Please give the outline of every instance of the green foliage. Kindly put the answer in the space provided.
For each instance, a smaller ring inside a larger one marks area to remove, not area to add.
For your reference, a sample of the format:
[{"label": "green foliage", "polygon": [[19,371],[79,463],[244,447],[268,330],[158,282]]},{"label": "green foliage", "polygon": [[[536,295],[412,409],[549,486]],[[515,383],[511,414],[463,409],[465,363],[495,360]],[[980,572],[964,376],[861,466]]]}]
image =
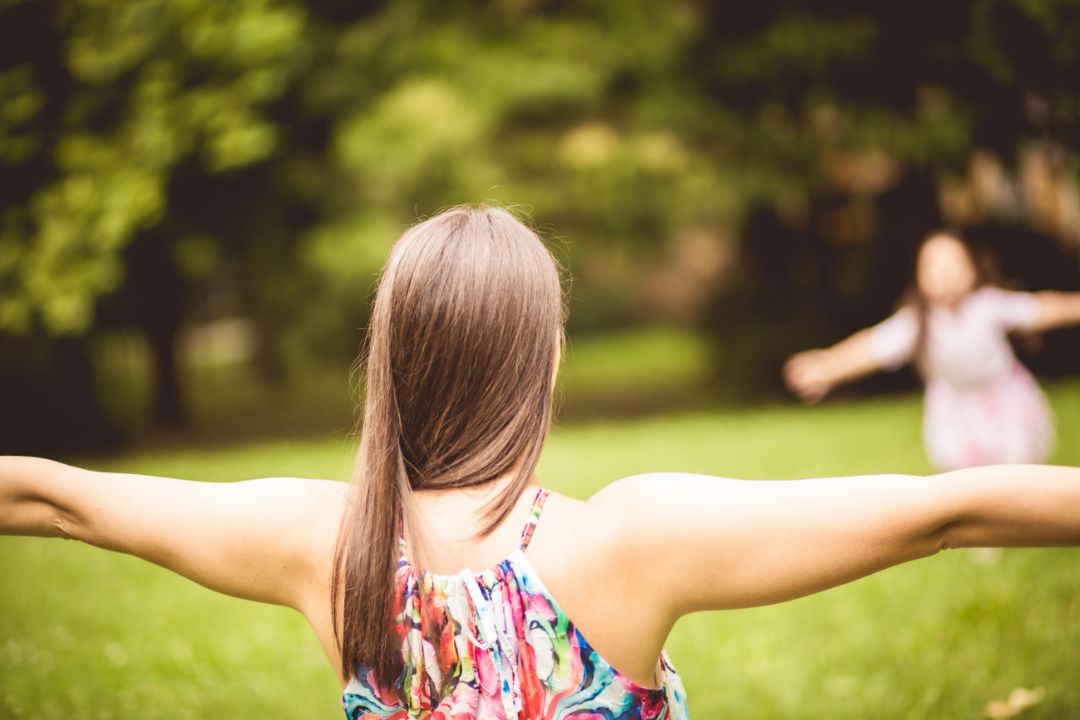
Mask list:
[{"label": "green foliage", "polygon": [[795,11],[786,11],[761,32],[722,50],[716,68],[719,75],[736,82],[771,82],[780,77],[796,75],[820,77],[833,65],[850,59],[863,57],[871,51],[877,34],[873,19],[866,16],[858,16],[836,20]]},{"label": "green foliage", "polygon": [[[272,295],[282,275],[300,270],[312,294],[286,321],[297,326],[334,322],[322,308],[327,302],[347,305],[334,332],[347,333],[382,253],[406,223],[452,204],[490,200],[513,203],[573,240],[572,270],[597,289],[581,324],[604,324],[640,311],[605,268],[611,247],[623,248],[631,262],[644,265],[683,231],[737,227],[750,207],[798,208],[831,191],[872,195],[908,166],[935,172],[959,165],[975,145],[986,144],[1004,153],[1049,127],[1069,138],[1080,115],[1073,81],[1080,62],[1075,3],[1030,0],[1013,4],[968,0],[938,23],[897,7],[766,1],[749,10],[689,2],[587,2],[562,6],[508,1],[483,7],[415,0],[361,6],[292,0],[246,0],[221,4],[198,0],[82,0],[47,4],[51,14],[37,53],[0,72],[0,161],[30,178],[0,215],[0,330],[27,332],[37,315],[50,333],[83,333],[93,326],[96,300],[114,291],[125,275],[123,250],[139,233],[164,228],[157,241],[184,243],[190,235],[219,245],[216,261],[258,262],[266,289],[246,291],[250,303]],[[851,188],[826,171],[835,157],[880,158],[894,171]],[[53,50],[62,66],[59,78],[49,64]],[[1024,102],[1044,110],[1025,120]],[[13,16],[23,4],[7,3],[0,11]],[[283,238],[262,242],[269,226]],[[202,210],[227,196],[227,207]]]},{"label": "green foliage", "polygon": [[[0,295],[0,330],[28,331],[35,312],[51,334],[83,334],[92,324],[95,299],[116,289],[124,273],[120,253],[138,231],[160,224],[170,208],[166,187],[177,164],[195,155],[209,173],[220,173],[264,160],[277,148],[279,128],[265,117],[265,106],[281,95],[298,65],[296,49],[305,24],[299,6],[255,1],[223,4],[153,0],[115,2],[89,1],[72,4],[58,19],[57,38],[73,87],[68,94],[51,99],[65,109],[54,123],[40,117],[43,96],[53,90],[34,78],[35,68],[29,62],[9,71],[0,83],[0,95],[6,107],[0,132],[5,158],[17,161],[35,160],[53,169],[22,205],[8,208],[0,219],[5,252],[19,255],[19,262],[5,265],[0,281],[9,291]],[[26,147],[33,147],[42,157],[28,159]],[[11,131],[26,126],[22,136]]]}]

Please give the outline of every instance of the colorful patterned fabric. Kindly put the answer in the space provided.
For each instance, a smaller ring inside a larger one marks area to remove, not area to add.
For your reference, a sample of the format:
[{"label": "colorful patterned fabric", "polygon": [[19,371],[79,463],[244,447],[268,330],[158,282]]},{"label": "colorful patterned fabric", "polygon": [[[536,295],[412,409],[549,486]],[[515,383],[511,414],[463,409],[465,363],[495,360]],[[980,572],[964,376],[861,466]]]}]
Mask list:
[{"label": "colorful patterned fabric", "polygon": [[683,720],[688,717],[683,686],[665,651],[658,661],[659,689],[645,688],[624,677],[592,648],[545,587],[524,553],[549,491],[539,489],[517,550],[496,566],[475,573],[467,569],[453,576],[420,571],[405,558],[404,541],[396,575],[397,629],[402,645],[404,669],[394,689],[378,688],[372,670],[361,665],[343,693],[342,705],[349,720],[529,720],[571,718],[579,720]]}]

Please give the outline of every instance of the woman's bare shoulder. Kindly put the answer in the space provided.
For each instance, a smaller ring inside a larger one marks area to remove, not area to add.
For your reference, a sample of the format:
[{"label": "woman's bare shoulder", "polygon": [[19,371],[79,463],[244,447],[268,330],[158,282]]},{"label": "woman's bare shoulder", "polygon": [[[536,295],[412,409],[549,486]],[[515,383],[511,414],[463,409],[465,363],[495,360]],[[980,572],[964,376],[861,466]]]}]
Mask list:
[{"label": "woman's bare shoulder", "polygon": [[585,500],[554,492],[549,497],[540,525],[544,532],[545,544],[557,548],[567,565],[591,566],[593,574],[604,568],[617,570],[616,565],[628,558],[625,551],[629,539],[641,529],[650,501],[650,495],[658,491],[661,479],[647,476],[630,476],[612,481]]},{"label": "woman's bare shoulder", "polygon": [[600,655],[630,677],[642,683],[650,683],[660,649],[671,627],[671,620],[656,601],[657,593],[641,591],[649,585],[640,581],[644,570],[635,535],[649,536],[650,528],[641,524],[641,510],[647,503],[648,482],[625,478],[614,481],[587,499],[579,499],[553,493],[538,526],[530,555],[546,586],[573,623]]}]

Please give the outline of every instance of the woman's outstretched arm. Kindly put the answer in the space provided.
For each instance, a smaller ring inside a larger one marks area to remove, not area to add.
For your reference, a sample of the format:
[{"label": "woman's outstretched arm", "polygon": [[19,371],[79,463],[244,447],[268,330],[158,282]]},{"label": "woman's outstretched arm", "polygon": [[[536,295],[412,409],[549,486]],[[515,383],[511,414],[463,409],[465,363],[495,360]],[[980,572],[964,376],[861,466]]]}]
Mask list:
[{"label": "woman's outstretched arm", "polygon": [[318,599],[328,569],[320,565],[338,528],[341,495],[349,486],[335,481],[278,477],[226,483],[203,482],[135,474],[94,471],[38,457],[0,456],[0,533],[67,538],[139,557],[170,569],[213,590],[243,598],[289,606],[304,612]]},{"label": "woman's outstretched arm", "polygon": [[971,546],[1051,546],[1080,545],[1080,468],[1051,466],[1003,465],[955,471],[932,476],[884,475],[777,481],[748,481],[681,473],[660,473],[629,477],[606,488],[589,501],[621,527],[619,543],[628,559],[626,572],[641,572],[638,587],[651,587],[660,613],[667,613],[671,621],[688,612],[769,604],[813,593],[906,561],[933,555],[942,549]]}]

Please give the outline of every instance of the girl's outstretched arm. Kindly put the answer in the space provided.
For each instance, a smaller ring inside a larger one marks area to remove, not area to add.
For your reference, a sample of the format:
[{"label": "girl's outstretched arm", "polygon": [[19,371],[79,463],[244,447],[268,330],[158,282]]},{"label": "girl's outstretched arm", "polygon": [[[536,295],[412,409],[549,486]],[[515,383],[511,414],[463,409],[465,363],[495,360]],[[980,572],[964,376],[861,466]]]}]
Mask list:
[{"label": "girl's outstretched arm", "polygon": [[327,480],[279,477],[227,483],[203,482],[135,474],[93,471],[37,457],[0,456],[0,533],[76,539],[102,548],[131,554],[170,569],[213,590],[243,598],[289,606],[306,613],[320,598],[330,570],[321,566],[337,530],[346,484]]},{"label": "girl's outstretched arm", "polygon": [[1034,294],[1038,304],[1038,318],[1033,329],[1039,331],[1080,324],[1080,293],[1071,293],[1055,291],[1041,291]]},{"label": "girl's outstretched arm", "polygon": [[970,546],[1047,546],[1080,545],[1080,468],[1024,465],[1002,465],[954,471],[933,476],[883,475],[776,481],[747,481],[684,473],[656,473],[625,478],[605,488],[588,502],[619,527],[618,543],[626,563],[622,571],[630,575],[627,587],[650,587],[650,612],[666,613],[670,621],[694,611],[755,606],[783,601],[832,587],[906,561],[933,555],[942,549]]},{"label": "girl's outstretched arm", "polygon": [[873,328],[867,328],[826,349],[815,349],[798,353],[790,357],[783,367],[783,377],[789,388],[804,400],[815,403],[837,386],[882,369],[882,364],[871,343]]}]

